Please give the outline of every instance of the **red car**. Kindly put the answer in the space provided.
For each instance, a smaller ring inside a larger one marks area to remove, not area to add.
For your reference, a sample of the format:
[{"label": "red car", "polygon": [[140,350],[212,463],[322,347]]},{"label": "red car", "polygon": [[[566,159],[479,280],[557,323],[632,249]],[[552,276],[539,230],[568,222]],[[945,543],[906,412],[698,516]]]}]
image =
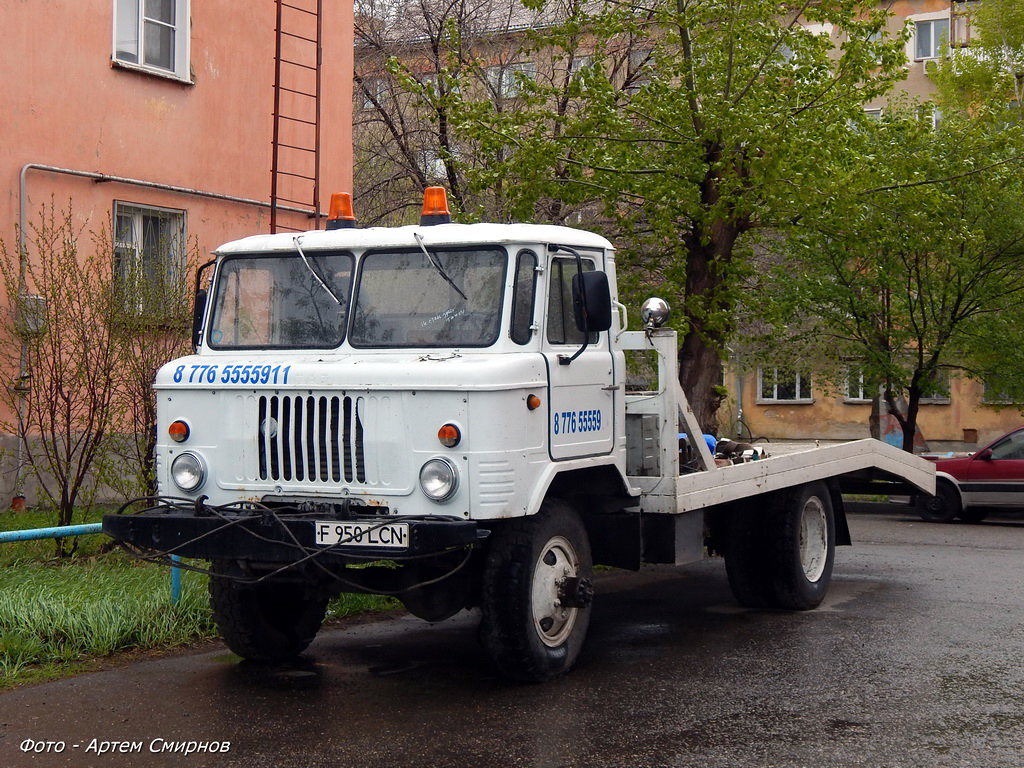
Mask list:
[{"label": "red car", "polygon": [[957,518],[966,522],[980,522],[994,509],[1007,508],[1024,509],[1024,426],[999,438],[970,456],[935,460],[937,484],[935,496],[919,496],[917,502],[921,518],[930,522],[947,522]]}]

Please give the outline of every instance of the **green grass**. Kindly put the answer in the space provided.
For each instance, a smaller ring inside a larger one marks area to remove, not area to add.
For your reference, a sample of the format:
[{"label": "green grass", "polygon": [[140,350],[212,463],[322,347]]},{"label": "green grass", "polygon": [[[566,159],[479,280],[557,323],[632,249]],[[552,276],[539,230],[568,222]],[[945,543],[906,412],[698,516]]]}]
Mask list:
[{"label": "green grass", "polygon": [[[184,570],[180,598],[176,605],[171,602],[169,568],[141,562],[118,550],[109,551],[109,539],[102,535],[79,536],[76,555],[56,561],[53,540],[0,543],[0,690],[77,673],[96,660],[126,651],[151,651],[182,647],[217,636],[208,601],[206,575]],[[399,607],[396,600],[374,596],[345,594],[330,603],[327,620]],[[51,520],[41,512],[0,512],[0,530],[21,530],[52,526]],[[100,512],[91,518],[74,523],[99,521]]]}]

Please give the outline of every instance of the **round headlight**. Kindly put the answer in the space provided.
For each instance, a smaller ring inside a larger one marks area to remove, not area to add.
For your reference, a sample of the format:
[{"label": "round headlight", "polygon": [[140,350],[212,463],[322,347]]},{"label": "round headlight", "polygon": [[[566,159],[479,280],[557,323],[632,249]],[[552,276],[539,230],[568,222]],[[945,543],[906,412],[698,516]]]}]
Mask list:
[{"label": "round headlight", "polygon": [[431,499],[439,502],[448,499],[455,493],[458,483],[458,475],[456,469],[449,461],[437,457],[425,463],[420,471],[419,480],[422,491]]},{"label": "round headlight", "polygon": [[175,484],[184,491],[189,492],[194,491],[202,486],[206,478],[206,471],[204,463],[197,454],[186,452],[176,456],[171,465],[171,476]]}]

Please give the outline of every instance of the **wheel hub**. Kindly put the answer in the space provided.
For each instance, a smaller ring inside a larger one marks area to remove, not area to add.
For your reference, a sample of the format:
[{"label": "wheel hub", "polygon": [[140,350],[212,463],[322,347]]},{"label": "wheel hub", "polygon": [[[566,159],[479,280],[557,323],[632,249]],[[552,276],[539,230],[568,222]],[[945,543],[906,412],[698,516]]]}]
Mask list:
[{"label": "wheel hub", "polygon": [[579,558],[573,546],[565,537],[557,536],[549,540],[542,549],[536,563],[532,587],[532,610],[535,628],[541,641],[549,647],[558,647],[570,636],[579,611],[587,606],[592,598],[593,590],[589,579],[581,577]]},{"label": "wheel hub", "polygon": [[828,552],[828,528],[825,508],[822,502],[815,495],[806,501],[802,511],[800,523],[800,561],[806,578],[811,582],[817,582],[825,572]]}]

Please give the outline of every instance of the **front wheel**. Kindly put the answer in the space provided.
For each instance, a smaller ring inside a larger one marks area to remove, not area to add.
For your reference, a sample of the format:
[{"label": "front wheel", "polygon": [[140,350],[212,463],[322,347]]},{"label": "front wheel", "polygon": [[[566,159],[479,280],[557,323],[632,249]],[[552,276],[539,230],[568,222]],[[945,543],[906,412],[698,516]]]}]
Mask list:
[{"label": "front wheel", "polygon": [[247,584],[242,578],[242,571],[231,562],[213,561],[209,586],[210,600],[214,618],[223,639],[230,650],[247,660],[269,662],[286,660],[297,656],[308,647],[317,634],[325,616],[328,602],[326,597],[310,595],[301,583],[270,580],[256,584]]},{"label": "front wheel", "polygon": [[537,514],[509,522],[493,531],[489,540],[483,580],[481,638],[483,645],[498,668],[506,677],[527,682],[540,682],[552,679],[568,671],[577,659],[588,627],[593,593],[591,551],[585,528],[578,514],[566,502],[548,499]]},{"label": "front wheel", "polygon": [[941,480],[936,483],[936,494],[932,496],[919,496],[917,502],[919,515],[925,522],[950,522],[963,512],[960,499],[955,488],[948,481]]}]

